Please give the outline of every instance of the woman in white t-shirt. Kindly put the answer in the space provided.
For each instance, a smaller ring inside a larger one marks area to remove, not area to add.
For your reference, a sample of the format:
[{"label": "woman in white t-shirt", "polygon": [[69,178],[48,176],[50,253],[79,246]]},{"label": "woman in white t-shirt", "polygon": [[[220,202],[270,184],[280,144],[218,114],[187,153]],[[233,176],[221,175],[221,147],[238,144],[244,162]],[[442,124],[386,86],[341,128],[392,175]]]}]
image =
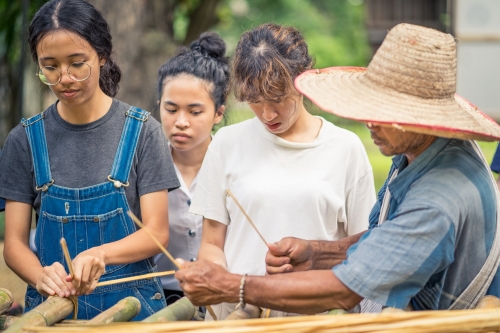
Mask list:
[{"label": "woman in white t-shirt", "polygon": [[[308,113],[303,103],[303,96],[294,89],[293,82],[298,75],[313,66],[303,36],[296,29],[272,24],[265,24],[243,34],[237,46],[233,62],[231,82],[236,98],[241,101],[246,101],[255,114],[255,118],[219,130],[209,147],[199,174],[196,193],[189,212],[204,216],[202,242],[198,257],[219,263],[233,273],[259,275],[265,275],[265,256],[268,249],[231,198],[226,195],[226,190],[230,189],[268,242],[275,242],[289,236],[315,240],[334,240],[359,233],[367,228],[369,212],[375,201],[372,170],[362,143],[356,135]],[[218,319],[223,319],[234,309],[234,305],[213,306]]]},{"label": "woman in white t-shirt", "polygon": [[[224,42],[216,33],[204,33],[187,48],[182,48],[178,54],[170,59],[159,68],[158,77],[159,104],[162,125],[169,142],[174,165],[181,187],[168,193],[170,234],[168,250],[174,257],[192,261],[196,260],[201,239],[202,217],[192,214],[188,212],[197,183],[197,175],[211,139],[211,133],[213,126],[221,121],[224,115],[229,75],[228,59],[224,57],[226,47]],[[161,277],[167,304],[171,304],[183,295],[177,280],[172,276]],[[154,257],[160,271],[177,269],[163,253]]]}]

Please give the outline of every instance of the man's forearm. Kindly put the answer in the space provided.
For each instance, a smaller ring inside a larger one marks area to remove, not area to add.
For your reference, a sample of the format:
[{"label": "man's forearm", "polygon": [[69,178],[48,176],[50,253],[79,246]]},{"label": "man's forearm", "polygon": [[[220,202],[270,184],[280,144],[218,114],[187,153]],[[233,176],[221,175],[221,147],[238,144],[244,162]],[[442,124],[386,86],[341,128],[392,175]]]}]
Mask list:
[{"label": "man's forearm", "polygon": [[361,237],[366,231],[361,232],[361,233],[348,237],[335,241],[311,241],[310,243],[313,250],[313,269],[318,270],[323,270],[327,269],[329,270],[333,267],[339,264],[346,259],[346,253],[349,247],[354,244],[358,242]]},{"label": "man's forearm", "polygon": [[[287,274],[281,274],[269,276],[250,276],[246,278],[245,291],[245,298],[246,302],[265,308],[269,308],[293,313],[314,314],[337,308],[348,310],[352,308],[361,301],[362,298],[350,290],[337,279],[332,271],[314,271],[298,272]],[[232,300],[237,302],[237,298]]]}]

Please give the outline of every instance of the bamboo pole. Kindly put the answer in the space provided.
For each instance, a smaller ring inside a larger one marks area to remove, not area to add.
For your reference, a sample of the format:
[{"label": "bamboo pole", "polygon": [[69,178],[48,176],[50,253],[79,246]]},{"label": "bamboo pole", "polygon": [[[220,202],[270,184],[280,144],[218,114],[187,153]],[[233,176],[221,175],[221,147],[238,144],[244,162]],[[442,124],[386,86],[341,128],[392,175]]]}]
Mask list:
[{"label": "bamboo pole", "polygon": [[0,288],[0,314],[2,314],[8,311],[11,307],[14,300],[14,299],[10,291],[6,289],[2,288]]},{"label": "bamboo pole", "polygon": [[244,308],[239,308],[234,311],[225,318],[225,320],[234,320],[253,319],[258,318],[261,316],[261,312],[262,312],[261,308],[254,305],[248,304],[246,304]]},{"label": "bamboo pole", "polygon": [[50,297],[49,299],[25,314],[13,323],[5,332],[8,333],[19,333],[23,331],[23,327],[28,326],[49,326],[65,318],[72,313],[74,309],[74,302],[68,298],[54,297]]},{"label": "bamboo pole", "polygon": [[6,330],[8,327],[12,326],[12,325],[15,321],[19,319],[19,317],[4,315],[0,315],[0,331]]},{"label": "bamboo pole", "polygon": [[160,322],[181,321],[185,321],[193,319],[197,311],[197,307],[192,304],[187,297],[183,297],[178,300],[174,303],[159,311],[143,320],[143,322]]},{"label": "bamboo pole", "polygon": [[140,312],[141,308],[141,303],[137,298],[133,297],[126,297],[110,308],[106,310],[87,322],[88,325],[95,324],[107,324],[113,322],[126,322],[130,320],[136,316]]},{"label": "bamboo pole", "polygon": [[[182,269],[178,263],[175,259],[147,228],[144,228],[144,226],[140,220],[130,211],[127,212],[131,218],[141,229],[145,231],[148,236],[153,240],[158,247],[171,261],[178,269]],[[214,320],[215,321],[217,321],[217,317],[215,313],[210,305],[207,305],[206,308],[209,313],[210,313]]]}]

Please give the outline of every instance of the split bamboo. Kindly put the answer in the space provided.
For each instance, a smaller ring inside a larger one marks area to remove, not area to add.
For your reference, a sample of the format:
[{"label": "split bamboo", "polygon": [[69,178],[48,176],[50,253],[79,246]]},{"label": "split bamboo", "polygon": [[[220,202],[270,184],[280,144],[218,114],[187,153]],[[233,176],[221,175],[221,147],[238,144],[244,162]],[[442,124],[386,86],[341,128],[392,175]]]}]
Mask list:
[{"label": "split bamboo", "polygon": [[0,331],[6,330],[8,327],[12,326],[12,325],[15,321],[19,319],[19,317],[4,315],[0,315]]},{"label": "split bamboo", "polygon": [[0,288],[0,314],[2,314],[8,311],[11,307],[14,300],[14,299],[10,291],[6,289],[2,288]]},{"label": "split bamboo", "polygon": [[225,320],[236,320],[251,319],[260,318],[262,312],[261,308],[250,304],[246,304],[244,308],[239,308],[237,309],[227,316]]},{"label": "split bamboo", "polygon": [[49,299],[25,314],[13,323],[5,332],[6,333],[23,332],[23,326],[50,326],[59,321],[65,318],[74,311],[74,302],[68,298],[54,297],[50,297]]},{"label": "split bamboo", "polygon": [[88,325],[95,324],[106,324],[112,322],[126,322],[130,320],[136,316],[140,312],[141,308],[141,303],[137,298],[133,297],[126,297],[120,301],[112,307],[101,313],[87,322]]},{"label": "split bamboo", "polygon": [[174,303],[159,311],[143,320],[143,322],[159,322],[182,321],[187,321],[193,319],[197,311],[197,307],[192,304],[187,297],[183,297],[178,300]]}]

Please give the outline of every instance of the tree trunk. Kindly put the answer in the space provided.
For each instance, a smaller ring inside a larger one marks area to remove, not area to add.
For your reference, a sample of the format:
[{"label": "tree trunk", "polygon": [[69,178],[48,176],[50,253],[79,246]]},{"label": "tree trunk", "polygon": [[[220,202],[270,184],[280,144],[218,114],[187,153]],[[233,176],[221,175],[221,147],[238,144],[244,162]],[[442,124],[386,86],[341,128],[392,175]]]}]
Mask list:
[{"label": "tree trunk", "polygon": [[194,9],[189,18],[189,24],[188,28],[183,44],[188,45],[199,37],[200,34],[206,31],[216,24],[217,24],[218,20],[216,13],[217,6],[221,0],[201,0],[199,6]]},{"label": "tree trunk", "polygon": [[103,312],[97,316],[88,321],[86,324],[106,324],[112,322],[126,322],[130,320],[136,316],[140,312],[141,308],[141,303],[137,298],[133,297],[126,297],[118,302],[117,304]]}]

